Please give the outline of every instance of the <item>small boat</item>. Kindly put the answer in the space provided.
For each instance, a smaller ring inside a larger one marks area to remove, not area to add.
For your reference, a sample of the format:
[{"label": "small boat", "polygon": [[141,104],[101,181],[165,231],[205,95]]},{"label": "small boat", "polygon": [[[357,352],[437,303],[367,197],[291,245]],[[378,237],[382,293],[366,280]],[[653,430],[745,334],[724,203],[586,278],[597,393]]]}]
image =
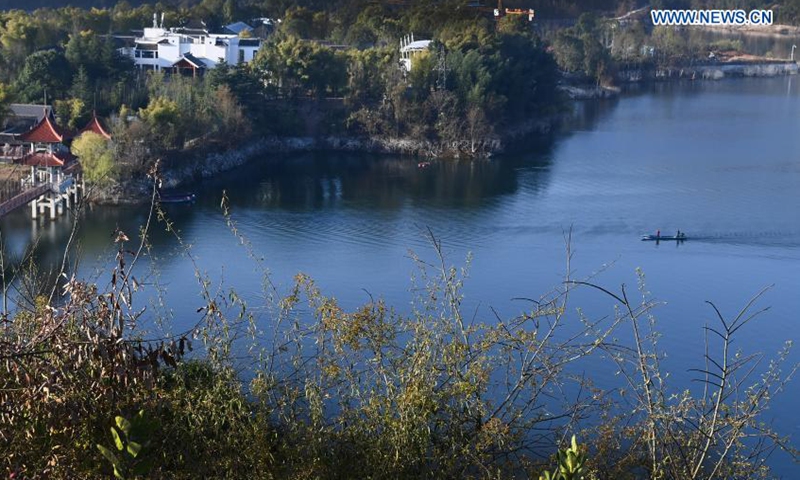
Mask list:
[{"label": "small boat", "polygon": [[642,235],[641,240],[644,241],[686,241],[689,237],[682,233],[679,235],[671,235],[667,236],[663,235],[659,236],[655,235]]},{"label": "small boat", "polygon": [[173,193],[171,194],[164,194],[160,195],[160,203],[190,203],[195,201],[196,197],[194,193]]},{"label": "small boat", "polygon": [[424,162],[420,162],[417,164],[418,168],[428,168],[431,164],[431,163],[427,161],[422,161]]}]

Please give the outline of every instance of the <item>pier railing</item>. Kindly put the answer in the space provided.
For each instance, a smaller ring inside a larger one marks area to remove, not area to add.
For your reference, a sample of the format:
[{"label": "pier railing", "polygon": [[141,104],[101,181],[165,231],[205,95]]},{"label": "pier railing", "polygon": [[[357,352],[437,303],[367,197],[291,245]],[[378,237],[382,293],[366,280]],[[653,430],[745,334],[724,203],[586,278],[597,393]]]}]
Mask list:
[{"label": "pier railing", "polygon": [[6,201],[0,204],[0,218],[1,218],[14,210],[27,204],[31,201],[51,190],[52,188],[51,183],[43,183],[25,190]]},{"label": "pier railing", "polygon": [[[34,200],[48,192],[52,192],[58,194],[63,194],[75,183],[75,179],[70,174],[65,176],[58,176],[53,182],[47,181],[33,181],[30,177],[24,178],[19,182],[20,187],[15,188],[14,191],[9,191],[10,195],[0,197],[0,218]],[[9,200],[2,200],[7,197]]]}]

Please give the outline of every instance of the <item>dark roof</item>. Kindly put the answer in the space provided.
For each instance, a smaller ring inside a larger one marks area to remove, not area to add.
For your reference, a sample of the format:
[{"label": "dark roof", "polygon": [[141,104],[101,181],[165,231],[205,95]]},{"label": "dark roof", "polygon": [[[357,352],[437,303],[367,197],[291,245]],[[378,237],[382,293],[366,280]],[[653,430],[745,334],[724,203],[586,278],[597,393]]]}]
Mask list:
[{"label": "dark roof", "polygon": [[54,113],[52,107],[43,105],[23,104],[10,104],[8,114],[4,119],[0,119],[0,131],[13,136],[17,136],[29,130],[41,121],[46,116],[54,119]]},{"label": "dark roof", "polygon": [[178,66],[183,62],[188,62],[192,66],[196,68],[206,68],[206,64],[200,59],[189,53],[186,53],[177,61],[172,66]]},{"label": "dark roof", "polygon": [[117,48],[130,47],[134,47],[136,44],[135,39],[137,38],[134,36],[115,35],[111,37],[114,45]]},{"label": "dark roof", "polygon": [[205,36],[209,35],[209,31],[204,28],[203,29],[189,28],[184,27],[176,29],[176,32],[179,33],[191,36]]},{"label": "dark roof", "polygon": [[35,122],[40,122],[45,115],[52,117],[53,115],[53,110],[51,106],[31,104],[9,104],[9,116],[22,118],[35,119]]},{"label": "dark roof", "polygon": [[230,24],[223,27],[223,29],[233,34],[238,35],[244,31],[252,31],[253,27],[242,21],[238,21]]},{"label": "dark roof", "polygon": [[180,26],[174,29],[175,33],[180,33],[188,35],[209,35],[209,29],[207,25],[203,20],[193,19]]}]

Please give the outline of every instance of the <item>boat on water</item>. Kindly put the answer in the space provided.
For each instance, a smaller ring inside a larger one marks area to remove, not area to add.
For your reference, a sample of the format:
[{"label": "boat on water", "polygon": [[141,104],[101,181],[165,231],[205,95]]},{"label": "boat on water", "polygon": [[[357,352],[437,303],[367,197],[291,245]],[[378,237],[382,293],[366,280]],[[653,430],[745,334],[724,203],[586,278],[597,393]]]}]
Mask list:
[{"label": "boat on water", "polygon": [[676,241],[680,242],[689,239],[683,232],[679,235],[671,235],[667,236],[663,235],[642,235],[641,238],[642,241]]},{"label": "boat on water", "polygon": [[160,194],[160,201],[162,204],[167,203],[173,204],[176,203],[190,203],[196,201],[196,195],[193,193],[173,193],[169,194]]}]

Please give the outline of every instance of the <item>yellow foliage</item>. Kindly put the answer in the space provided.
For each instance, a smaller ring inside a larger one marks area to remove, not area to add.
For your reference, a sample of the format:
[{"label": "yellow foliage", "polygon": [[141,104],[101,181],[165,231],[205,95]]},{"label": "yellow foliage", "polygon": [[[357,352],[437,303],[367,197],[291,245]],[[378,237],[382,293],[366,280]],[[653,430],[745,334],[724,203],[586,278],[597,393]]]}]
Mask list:
[{"label": "yellow foliage", "polygon": [[114,163],[113,150],[110,141],[92,132],[86,132],[74,140],[71,149],[78,156],[81,163],[86,181],[92,184],[103,184],[113,179],[114,169]]}]

